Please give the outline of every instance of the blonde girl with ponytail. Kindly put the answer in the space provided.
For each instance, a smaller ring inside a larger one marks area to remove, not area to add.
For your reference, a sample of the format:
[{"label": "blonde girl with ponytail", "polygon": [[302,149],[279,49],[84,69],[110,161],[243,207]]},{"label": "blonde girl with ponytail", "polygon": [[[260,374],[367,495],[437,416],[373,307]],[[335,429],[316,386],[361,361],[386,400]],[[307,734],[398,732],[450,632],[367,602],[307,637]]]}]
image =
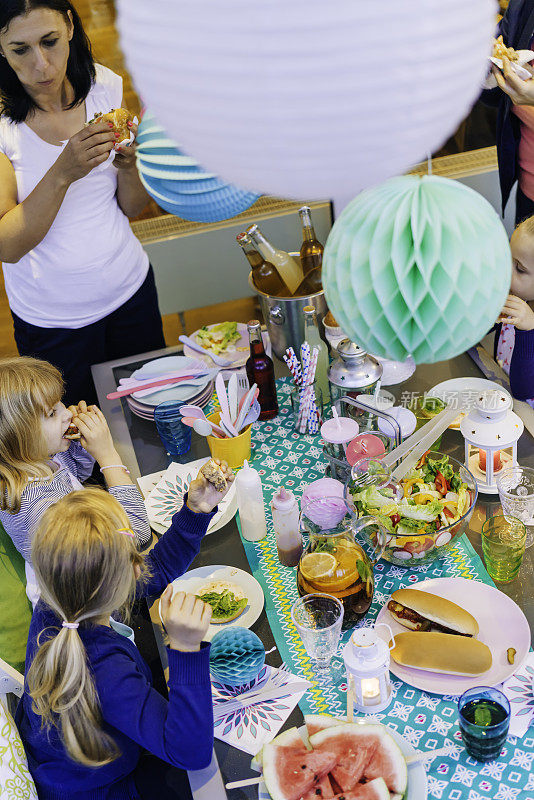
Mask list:
[{"label": "blonde girl with ponytail", "polygon": [[[67,409],[62,402],[64,387],[61,373],[51,363],[30,357],[0,358],[0,521],[27,563],[31,565],[31,541],[42,516],[49,507],[74,489],[82,488],[82,482],[91,476],[96,460],[111,492],[124,508],[139,545],[149,544],[151,534],[142,496],[131,480],[117,453],[104,414],[95,406],[88,406],[83,400]],[[77,426],[80,438],[76,441],[69,440],[67,431],[72,422]],[[38,594],[34,588],[27,593],[35,604]],[[27,568],[29,584],[33,583],[33,573]]]},{"label": "blonde girl with ponytail", "polygon": [[[41,800],[122,800],[139,798],[139,759],[143,747],[159,759],[163,772],[168,764],[186,769],[201,769],[210,763],[213,744],[213,723],[208,644],[202,642],[211,618],[211,608],[195,596],[179,593],[172,598],[171,580],[186,571],[198,551],[216,506],[228,490],[217,491],[201,471],[190,487],[184,506],[173,518],[172,525],[146,557],[139,553],[123,507],[107,492],[94,488],[72,492],[45,511],[32,542],[32,559],[41,596],[32,616],[26,663],[25,690],[16,719]],[[150,670],[133,643],[110,628],[109,615],[118,609],[126,619],[135,597],[162,594],[162,620],[168,634],[169,696],[168,702],[152,688]],[[234,476],[223,462],[221,466],[229,485]],[[158,800],[166,797],[158,790]]]}]

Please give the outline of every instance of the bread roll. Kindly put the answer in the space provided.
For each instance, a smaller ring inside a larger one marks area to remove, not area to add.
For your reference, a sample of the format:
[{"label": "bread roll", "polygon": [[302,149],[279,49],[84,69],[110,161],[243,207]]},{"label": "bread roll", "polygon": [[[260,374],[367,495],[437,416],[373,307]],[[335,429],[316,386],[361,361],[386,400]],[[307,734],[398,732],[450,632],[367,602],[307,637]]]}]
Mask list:
[{"label": "bread roll", "polygon": [[215,486],[217,491],[224,491],[227,487],[227,482],[224,474],[220,466],[211,458],[200,470],[206,479]]},{"label": "bread roll", "polygon": [[119,134],[121,141],[130,138],[130,130],[128,127],[127,123],[133,121],[133,115],[126,109],[120,108],[118,109],[113,109],[106,113],[96,113],[93,118],[88,124],[104,121],[111,123],[113,126],[113,132]]},{"label": "bread roll", "polygon": [[395,662],[403,666],[435,672],[459,675],[478,675],[487,671],[492,665],[492,653],[486,645],[476,639],[437,632],[422,632],[408,631],[395,635],[394,640],[395,646],[391,652],[391,656]]},{"label": "bread roll", "polygon": [[[392,600],[414,611],[425,619],[464,635],[469,636],[476,636],[479,631],[479,626],[475,618],[468,612],[456,604],[440,596],[416,589],[404,588],[396,591],[390,596]],[[415,628],[415,624],[410,624],[410,620],[402,618],[394,614],[396,620],[407,627]]]}]

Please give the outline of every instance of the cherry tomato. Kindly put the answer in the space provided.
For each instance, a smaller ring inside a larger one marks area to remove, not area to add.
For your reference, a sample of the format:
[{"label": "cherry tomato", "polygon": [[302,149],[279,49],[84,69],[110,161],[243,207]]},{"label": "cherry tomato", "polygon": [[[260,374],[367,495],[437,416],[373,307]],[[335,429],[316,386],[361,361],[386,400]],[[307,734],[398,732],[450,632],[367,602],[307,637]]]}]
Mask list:
[{"label": "cherry tomato", "polygon": [[390,518],[394,527],[399,523],[401,518],[399,514],[394,514],[390,516]]},{"label": "cherry tomato", "polygon": [[454,516],[455,516],[451,510],[446,507],[444,507],[444,513],[447,518],[454,518]]}]

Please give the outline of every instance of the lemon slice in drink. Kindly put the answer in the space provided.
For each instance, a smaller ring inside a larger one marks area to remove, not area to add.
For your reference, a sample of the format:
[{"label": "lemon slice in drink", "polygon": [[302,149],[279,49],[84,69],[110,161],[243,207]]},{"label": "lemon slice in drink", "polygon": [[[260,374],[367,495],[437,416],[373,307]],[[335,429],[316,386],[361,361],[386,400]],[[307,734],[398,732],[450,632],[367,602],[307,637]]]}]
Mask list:
[{"label": "lemon slice in drink", "polygon": [[310,581],[328,577],[333,574],[337,564],[337,560],[332,554],[324,552],[316,553],[307,553],[302,559],[300,565],[300,569],[305,578]]}]

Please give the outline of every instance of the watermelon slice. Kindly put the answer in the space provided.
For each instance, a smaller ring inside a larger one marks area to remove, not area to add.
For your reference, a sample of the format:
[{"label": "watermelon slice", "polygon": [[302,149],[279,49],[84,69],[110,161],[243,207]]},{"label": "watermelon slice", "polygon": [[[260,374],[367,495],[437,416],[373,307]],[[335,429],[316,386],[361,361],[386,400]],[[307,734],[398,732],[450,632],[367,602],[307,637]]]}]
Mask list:
[{"label": "watermelon slice", "polygon": [[401,750],[383,725],[343,723],[345,724],[325,729],[309,738],[312,746],[319,751],[325,750],[337,753],[339,762],[332,771],[332,776],[344,792],[349,792],[363,779],[369,782],[377,778],[383,778],[389,790],[394,793],[405,794],[407,783],[407,769],[406,762]]},{"label": "watermelon slice", "polygon": [[337,726],[346,721],[345,720],[324,714],[318,714],[316,715],[305,715],[304,718],[306,725],[308,736],[309,737],[327,728]]},{"label": "watermelon slice", "polygon": [[319,752],[309,752],[305,750],[301,739],[301,747],[282,746],[271,743],[265,745],[263,749],[263,770],[264,780],[272,800],[300,800],[322,778],[337,764],[337,757],[335,753],[324,748]]},{"label": "watermelon slice", "polygon": [[332,800],[390,800],[390,794],[385,781],[381,778],[377,778],[365,784],[360,784],[355,787],[350,792],[335,796]]},{"label": "watermelon slice", "polygon": [[[288,746],[296,749],[300,748],[302,752],[307,752],[307,749],[301,736],[297,728],[293,727],[281,733],[272,740],[271,744],[279,746]],[[263,748],[251,759],[251,769],[261,772],[263,768]]]},{"label": "watermelon slice", "polygon": [[328,775],[326,775],[316,783],[315,783],[311,789],[303,796],[302,800],[328,800],[334,797],[334,794]]},{"label": "watermelon slice", "polygon": [[375,725],[362,725],[347,723],[331,727],[311,736],[310,741],[315,751],[334,751],[337,755],[337,764],[332,770],[333,777],[343,792],[348,792],[359,783],[379,744],[379,735],[383,728]]},{"label": "watermelon slice", "polygon": [[383,778],[388,788],[392,794],[397,794],[404,795],[407,787],[408,776],[406,760],[402,752],[390,734],[382,727],[382,734],[380,744],[374,753],[364,772],[363,776],[365,780],[370,781],[379,777]]}]

